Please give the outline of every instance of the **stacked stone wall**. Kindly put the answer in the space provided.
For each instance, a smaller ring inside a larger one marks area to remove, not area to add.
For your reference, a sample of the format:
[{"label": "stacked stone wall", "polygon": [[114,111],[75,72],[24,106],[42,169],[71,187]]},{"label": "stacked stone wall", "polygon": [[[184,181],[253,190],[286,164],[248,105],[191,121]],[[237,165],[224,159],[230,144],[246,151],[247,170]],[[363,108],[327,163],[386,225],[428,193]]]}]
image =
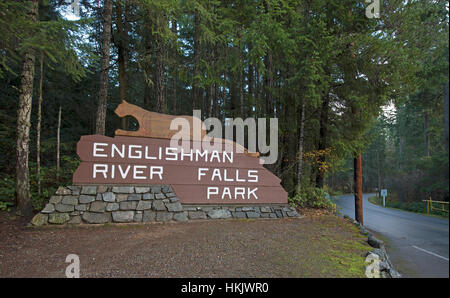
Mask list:
[{"label": "stacked stone wall", "polygon": [[252,218],[276,218],[295,217],[299,216],[295,209],[286,205],[214,205],[182,205],[170,185],[128,186],[85,185],[78,186],[59,187],[44,208],[33,218],[32,223],[37,226],[51,224],[94,224],[115,223],[148,222],[156,221],[160,222],[175,221],[184,222],[190,220],[203,219]]}]

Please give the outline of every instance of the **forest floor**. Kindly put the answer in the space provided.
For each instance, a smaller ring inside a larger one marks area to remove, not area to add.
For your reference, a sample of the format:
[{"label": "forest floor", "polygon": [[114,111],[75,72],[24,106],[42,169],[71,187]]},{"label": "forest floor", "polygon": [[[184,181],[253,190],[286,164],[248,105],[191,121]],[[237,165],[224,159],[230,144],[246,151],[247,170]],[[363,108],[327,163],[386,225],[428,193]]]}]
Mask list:
[{"label": "forest floor", "polygon": [[32,228],[26,227],[29,219],[11,217],[7,212],[0,212],[0,277],[65,277],[66,263],[66,255],[77,254],[80,260],[80,277],[364,277],[365,254],[371,249],[366,242],[367,238],[360,234],[358,229],[348,221],[330,214],[309,210],[301,210],[303,217],[295,219],[225,220],[195,221],[184,223],[109,225],[88,226],[84,225],[77,226]]}]

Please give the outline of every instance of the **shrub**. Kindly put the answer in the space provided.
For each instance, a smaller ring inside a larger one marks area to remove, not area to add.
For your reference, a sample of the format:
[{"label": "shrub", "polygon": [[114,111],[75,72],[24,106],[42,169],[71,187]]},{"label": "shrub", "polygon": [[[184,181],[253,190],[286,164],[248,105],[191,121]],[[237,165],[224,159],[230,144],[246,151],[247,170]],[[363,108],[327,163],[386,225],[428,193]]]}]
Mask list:
[{"label": "shrub", "polygon": [[[41,166],[41,194],[38,193],[36,173],[36,165],[33,161],[29,163],[30,185],[30,199],[34,210],[37,211],[41,210],[45,205],[48,200],[55,192],[59,185],[70,185],[73,173],[80,163],[79,159],[66,156],[63,156],[61,160],[61,165],[60,180],[56,182],[56,168],[53,166]],[[0,210],[7,210],[15,204],[15,179],[14,175],[2,174],[4,175],[0,175]]]},{"label": "shrub", "polygon": [[1,175],[0,178],[0,210],[3,211],[7,210],[11,207],[14,206],[15,196],[14,197],[15,189],[15,181],[13,176],[7,175]]},{"label": "shrub", "polygon": [[325,209],[332,211],[336,211],[336,204],[332,202],[330,197],[328,193],[322,188],[307,187],[302,189],[301,193],[289,198],[289,203],[293,206],[297,206],[301,208],[310,207],[310,208]]}]

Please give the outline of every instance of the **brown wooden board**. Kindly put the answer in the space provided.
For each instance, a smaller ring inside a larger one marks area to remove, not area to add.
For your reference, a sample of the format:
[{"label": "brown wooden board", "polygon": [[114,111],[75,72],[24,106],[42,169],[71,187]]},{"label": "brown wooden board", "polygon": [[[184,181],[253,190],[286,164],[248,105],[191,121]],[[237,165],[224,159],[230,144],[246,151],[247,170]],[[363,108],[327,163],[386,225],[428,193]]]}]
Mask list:
[{"label": "brown wooden board", "polygon": [[[170,140],[165,139],[143,138],[132,138],[132,142],[129,137],[119,137],[111,138],[98,135],[92,136],[83,136],[77,145],[77,155],[84,161],[94,161],[117,162],[134,163],[139,159],[139,163],[154,163],[156,159],[161,164],[175,164],[180,165],[193,163],[197,166],[209,166],[210,162],[204,160],[218,160],[213,156],[211,151],[206,152],[199,146],[200,150],[197,150],[195,144],[201,144],[201,142],[190,142],[190,147],[193,148],[191,161],[189,156],[190,152],[175,151],[174,148],[167,154],[167,150],[171,149],[170,144]],[[237,153],[236,150],[233,154],[233,163],[225,162],[217,163],[218,167],[226,166],[231,167],[262,167],[259,158],[252,157],[244,153]],[[93,157],[94,142],[96,143],[97,153],[103,157]],[[224,149],[217,150],[222,160]],[[177,156],[176,160],[174,160],[173,152],[176,152]],[[129,158],[135,156],[141,155],[143,158]],[[122,158],[120,154],[124,154]]]},{"label": "brown wooden board", "polygon": [[[172,185],[182,204],[232,204],[287,203],[287,194],[280,184],[280,179],[262,166],[257,157],[242,153],[217,150],[212,159],[213,152],[203,152],[201,147],[196,148],[203,154],[198,160],[194,150],[192,155],[186,155],[181,159],[181,151],[174,147],[168,157],[159,153],[165,151],[170,145],[170,139],[117,136],[113,138],[98,135],[82,136],[77,146],[77,152],[82,162],[72,177],[74,184],[141,185],[168,184]],[[195,148],[194,143],[190,142],[191,148]]]},{"label": "brown wooden board", "polygon": [[232,168],[228,167],[217,167],[211,163],[208,167],[189,166],[185,164],[181,165],[162,165],[157,163],[151,164],[108,163],[100,162],[82,162],[74,174],[73,179],[74,183],[95,184],[106,184],[110,183],[123,184],[187,184],[206,185],[210,184],[221,185],[240,185],[279,186],[280,179],[264,168],[253,169],[236,167]]},{"label": "brown wooden board", "polygon": [[[173,187],[175,192],[183,204],[276,204],[283,204],[287,203],[287,194],[282,187],[278,186],[273,187],[269,186],[256,186],[248,185],[243,191],[240,186],[230,186],[228,191],[224,190],[225,186],[210,185],[206,186],[188,185],[180,185],[176,184],[171,186]],[[218,195],[214,194],[216,189],[210,189],[210,197],[208,200],[208,187],[218,187]],[[257,200],[255,197],[253,194],[256,194]],[[245,193],[241,196],[242,191]],[[236,190],[238,194],[236,196]]]}]

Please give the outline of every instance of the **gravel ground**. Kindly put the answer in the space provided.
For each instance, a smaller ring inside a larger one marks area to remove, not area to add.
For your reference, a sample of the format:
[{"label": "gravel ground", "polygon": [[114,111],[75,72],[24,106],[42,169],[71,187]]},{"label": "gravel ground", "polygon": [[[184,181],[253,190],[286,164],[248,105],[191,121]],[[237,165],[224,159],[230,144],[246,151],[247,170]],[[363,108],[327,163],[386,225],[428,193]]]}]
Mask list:
[{"label": "gravel ground", "polygon": [[80,277],[364,277],[364,255],[370,248],[365,242],[366,238],[359,234],[357,229],[346,220],[327,214],[315,214],[306,212],[303,218],[293,219],[227,220],[194,221],[187,223],[175,223],[135,225],[114,225],[30,228],[25,227],[27,219],[12,219],[4,211],[0,216],[0,277],[65,277],[65,269],[69,264],[64,262],[68,254],[77,254],[80,259]]}]

